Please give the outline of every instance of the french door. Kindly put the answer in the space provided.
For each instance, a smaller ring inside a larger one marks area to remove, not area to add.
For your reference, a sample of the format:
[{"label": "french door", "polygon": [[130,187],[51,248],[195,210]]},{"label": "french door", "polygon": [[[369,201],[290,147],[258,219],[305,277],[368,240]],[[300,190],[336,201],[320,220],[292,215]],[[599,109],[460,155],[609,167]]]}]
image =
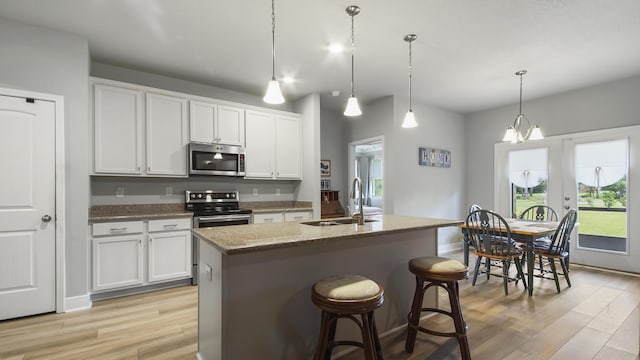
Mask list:
[{"label": "french door", "polygon": [[630,199],[640,188],[640,127],[621,128],[551,137],[538,141],[531,141],[521,144],[495,144],[495,207],[500,213],[515,217],[528,205],[545,204],[555,209],[560,218],[571,208],[578,210],[578,220],[571,239],[570,262],[624,271],[640,272],[640,222],[629,221],[640,212],[640,205]]}]

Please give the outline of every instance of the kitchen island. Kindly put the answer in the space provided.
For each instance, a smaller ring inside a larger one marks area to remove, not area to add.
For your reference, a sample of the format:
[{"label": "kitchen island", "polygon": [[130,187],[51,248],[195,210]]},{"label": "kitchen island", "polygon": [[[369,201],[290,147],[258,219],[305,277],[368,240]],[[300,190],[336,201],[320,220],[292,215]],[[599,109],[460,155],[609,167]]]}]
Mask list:
[{"label": "kitchen island", "polygon": [[[311,302],[311,286],[318,280],[334,274],[356,274],[366,276],[380,283],[385,291],[385,303],[375,314],[378,331],[381,335],[404,325],[410,307],[415,284],[413,275],[408,271],[408,261],[416,256],[437,255],[437,228],[460,225],[463,221],[383,215],[370,217],[364,225],[334,223],[319,227],[320,220],[313,224],[297,223],[257,224],[195,229],[191,230],[200,242],[199,273],[198,358],[204,360],[237,359],[306,359],[312,357],[318,337],[320,312]],[[360,338],[357,328],[345,320],[338,325],[337,338]],[[426,302],[436,302],[433,295]],[[347,349],[339,347],[336,352]]]}]

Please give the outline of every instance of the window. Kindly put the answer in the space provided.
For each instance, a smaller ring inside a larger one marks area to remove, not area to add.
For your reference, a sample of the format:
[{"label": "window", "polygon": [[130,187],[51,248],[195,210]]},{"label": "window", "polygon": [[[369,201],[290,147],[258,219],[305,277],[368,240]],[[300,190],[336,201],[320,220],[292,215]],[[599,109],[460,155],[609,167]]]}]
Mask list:
[{"label": "window", "polygon": [[371,165],[372,169],[371,169],[373,189],[373,197],[379,198],[383,196],[382,191],[382,180],[383,182],[382,175],[382,159],[378,158],[374,158]]}]

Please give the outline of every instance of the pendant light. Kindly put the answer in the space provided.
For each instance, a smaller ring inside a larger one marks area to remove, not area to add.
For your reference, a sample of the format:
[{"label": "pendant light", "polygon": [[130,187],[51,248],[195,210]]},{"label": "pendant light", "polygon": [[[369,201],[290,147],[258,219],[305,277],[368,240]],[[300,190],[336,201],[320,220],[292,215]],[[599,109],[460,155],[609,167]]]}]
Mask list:
[{"label": "pendant light", "polygon": [[354,48],[354,16],[360,13],[360,9],[358,6],[353,5],[346,8],[346,12],[351,18],[351,46],[352,50],[351,59],[351,95],[348,100],[344,113],[345,116],[358,116],[362,114],[360,107],[359,108],[358,100],[355,96],[354,89]]},{"label": "pendant light", "polygon": [[[539,140],[544,138],[540,128],[537,124],[532,126],[530,122],[522,112],[522,78],[527,72],[527,70],[521,70],[515,73],[515,75],[520,76],[520,88],[519,111],[514,122],[506,131],[502,141],[514,143],[520,143],[526,140]],[[526,121],[526,131],[523,135],[523,129],[524,121]]]},{"label": "pendant light", "polygon": [[418,126],[412,108],[412,48],[411,44],[418,36],[414,34],[409,34],[404,37],[404,41],[409,42],[409,68],[408,66],[409,72],[409,109],[404,118],[403,122],[401,126],[404,128],[413,128]]},{"label": "pendant light", "polygon": [[281,104],[285,102],[285,100],[280,89],[279,83],[276,79],[275,74],[275,7],[274,0],[272,0],[272,77],[268,84],[266,92],[263,98],[263,101],[270,104]]}]

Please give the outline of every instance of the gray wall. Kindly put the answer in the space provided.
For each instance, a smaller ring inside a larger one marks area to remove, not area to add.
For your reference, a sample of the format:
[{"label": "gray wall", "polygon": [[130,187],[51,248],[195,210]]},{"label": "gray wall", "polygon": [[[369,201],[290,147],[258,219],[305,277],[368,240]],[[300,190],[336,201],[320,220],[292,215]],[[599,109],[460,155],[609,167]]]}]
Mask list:
[{"label": "gray wall", "polygon": [[344,135],[344,126],[346,119],[341,113],[327,108],[322,108],[321,113],[321,160],[331,160],[331,176],[327,177],[319,177],[319,180],[331,180],[331,190],[336,190],[340,192],[340,201],[343,207],[347,206],[347,201],[349,189],[346,183],[347,179],[347,161],[348,155],[347,150],[347,146]]},{"label": "gray wall", "polygon": [[[523,102],[523,112],[531,122],[539,124],[545,136],[559,135],[640,124],[640,75],[617,81]],[[469,114],[466,118],[465,130],[467,146],[466,152],[468,161],[466,190],[467,194],[466,204],[477,203],[486,208],[493,208],[494,194],[494,144],[500,142],[508,125],[512,124],[518,111],[518,103],[510,106]]]},{"label": "gray wall", "polygon": [[294,107],[295,111],[302,114],[302,152],[301,156],[303,160],[302,171],[302,180],[296,188],[295,199],[300,200],[313,201],[314,218],[320,218],[320,206],[319,202],[320,196],[320,184],[316,180],[320,174],[319,164],[320,156],[320,126],[321,121],[320,116],[320,98],[319,94],[311,94],[294,103]]},{"label": "gray wall", "polygon": [[[466,166],[465,123],[462,115],[425,104],[413,103],[413,107],[419,127],[411,129],[403,129],[401,124],[408,107],[408,98],[388,96],[364,105],[362,118],[345,119],[347,142],[384,135],[384,212],[390,214],[451,219],[462,219],[466,213],[465,198]],[[418,147],[428,147],[449,150],[452,154],[452,168],[425,167],[418,165]],[[438,231],[440,248],[446,250],[449,243],[458,243],[460,231],[456,228],[443,228]]]},{"label": "gray wall", "polygon": [[65,262],[66,274],[66,297],[78,296],[87,294],[88,276],[87,260],[88,248],[87,227],[88,215],[87,210],[89,202],[88,154],[88,84],[89,62],[88,43],[85,39],[69,34],[6,20],[0,18],[0,86],[59,95],[64,96],[65,135],[65,161],[66,193],[65,204],[66,220],[64,224],[56,224],[65,227],[66,235]]}]

